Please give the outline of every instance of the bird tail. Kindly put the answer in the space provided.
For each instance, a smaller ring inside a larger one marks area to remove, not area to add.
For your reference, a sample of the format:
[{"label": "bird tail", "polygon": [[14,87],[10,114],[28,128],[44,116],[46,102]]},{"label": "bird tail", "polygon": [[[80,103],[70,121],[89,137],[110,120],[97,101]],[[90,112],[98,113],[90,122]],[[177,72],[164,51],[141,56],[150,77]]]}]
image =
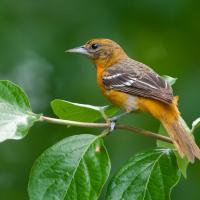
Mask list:
[{"label": "bird tail", "polygon": [[186,156],[187,158],[190,162],[194,162],[195,158],[195,157],[199,159],[200,159],[200,150],[196,143],[195,142],[193,137],[189,130],[180,116],[177,106],[178,97],[174,97],[173,102],[170,104],[165,104],[161,102],[153,100],[142,98],[139,99],[140,109],[141,107],[143,111],[146,111],[150,113],[161,122],[164,127],[172,140],[172,141],[174,145],[181,157],[182,157]]},{"label": "bird tail", "polygon": [[169,122],[165,120],[161,120],[162,123],[164,127],[170,136],[173,142],[173,143],[181,157],[182,157],[186,156],[189,161],[193,163],[195,159],[195,157],[199,159],[200,159],[200,150],[196,143],[195,142],[193,136],[189,133],[189,129],[188,131],[186,126],[185,128],[184,122],[181,118],[180,115],[178,118],[170,122]]}]

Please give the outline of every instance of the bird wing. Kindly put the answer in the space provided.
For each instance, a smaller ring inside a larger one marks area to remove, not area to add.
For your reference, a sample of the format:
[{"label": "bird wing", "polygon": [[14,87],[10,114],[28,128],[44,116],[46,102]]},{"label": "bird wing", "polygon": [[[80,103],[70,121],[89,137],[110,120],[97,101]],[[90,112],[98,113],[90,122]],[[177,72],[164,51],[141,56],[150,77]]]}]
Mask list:
[{"label": "bird wing", "polygon": [[125,67],[127,66],[122,66],[124,62],[116,64],[113,66],[107,69],[103,75],[103,82],[106,89],[120,91],[131,95],[149,98],[157,100],[165,103],[168,104],[172,103],[173,97],[173,93],[171,88],[167,82],[161,77],[152,70],[145,65],[136,61],[133,60],[132,66],[130,61],[128,62],[129,64],[127,68]]}]

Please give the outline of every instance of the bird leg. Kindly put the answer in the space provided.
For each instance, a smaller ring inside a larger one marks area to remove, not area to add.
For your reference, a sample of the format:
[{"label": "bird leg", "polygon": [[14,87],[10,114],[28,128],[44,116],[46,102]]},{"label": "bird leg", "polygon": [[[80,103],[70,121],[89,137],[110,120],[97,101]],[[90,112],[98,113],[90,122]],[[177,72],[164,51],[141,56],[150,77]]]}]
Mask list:
[{"label": "bird leg", "polygon": [[100,110],[100,112],[105,121],[110,124],[109,131],[110,132],[111,132],[115,129],[116,123],[120,118],[130,113],[130,111],[127,111],[112,117],[113,118],[108,118],[108,117],[105,113],[105,109],[108,107],[104,106],[106,107],[102,107]]},{"label": "bird leg", "polygon": [[120,119],[122,117],[130,113],[131,112],[124,112],[122,113],[112,117],[111,119],[112,121],[116,121]]}]

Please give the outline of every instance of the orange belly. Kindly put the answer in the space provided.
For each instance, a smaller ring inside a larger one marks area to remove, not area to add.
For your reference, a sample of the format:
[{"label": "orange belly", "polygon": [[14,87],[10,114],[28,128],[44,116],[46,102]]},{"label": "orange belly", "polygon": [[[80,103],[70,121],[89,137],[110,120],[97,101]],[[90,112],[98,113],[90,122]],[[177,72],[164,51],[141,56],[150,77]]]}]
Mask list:
[{"label": "orange belly", "polygon": [[156,100],[148,98],[138,97],[137,102],[139,107],[141,111],[150,113],[152,115],[156,118],[160,120],[168,121],[169,122],[174,121],[175,118],[178,118],[179,114],[179,112],[177,106],[177,102],[178,98],[176,97],[174,97],[173,102],[170,104],[166,104],[162,102],[160,102]]},{"label": "orange belly", "polygon": [[138,98],[134,96],[132,96],[128,94],[112,90],[108,91],[105,92],[107,93],[103,94],[114,104],[118,106],[124,110],[128,112],[135,111],[139,109],[137,101]]}]

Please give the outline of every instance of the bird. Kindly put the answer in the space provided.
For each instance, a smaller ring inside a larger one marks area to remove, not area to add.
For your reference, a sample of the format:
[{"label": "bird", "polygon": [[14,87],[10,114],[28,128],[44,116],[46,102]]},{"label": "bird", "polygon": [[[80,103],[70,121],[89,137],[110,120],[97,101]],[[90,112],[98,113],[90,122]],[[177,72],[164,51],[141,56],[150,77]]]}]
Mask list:
[{"label": "bird", "polygon": [[176,149],[181,157],[186,157],[190,163],[194,163],[195,158],[200,159],[200,150],[190,132],[184,125],[177,105],[178,97],[173,95],[173,90],[167,81],[150,67],[129,57],[120,45],[110,39],[102,38],[97,38],[90,40],[81,46],[67,50],[67,52],[87,55],[94,64],[96,68],[96,76],[98,85],[103,95],[109,99],[112,103],[122,109],[127,113],[139,111],[148,113],[161,122],[161,123],[170,137]]}]

